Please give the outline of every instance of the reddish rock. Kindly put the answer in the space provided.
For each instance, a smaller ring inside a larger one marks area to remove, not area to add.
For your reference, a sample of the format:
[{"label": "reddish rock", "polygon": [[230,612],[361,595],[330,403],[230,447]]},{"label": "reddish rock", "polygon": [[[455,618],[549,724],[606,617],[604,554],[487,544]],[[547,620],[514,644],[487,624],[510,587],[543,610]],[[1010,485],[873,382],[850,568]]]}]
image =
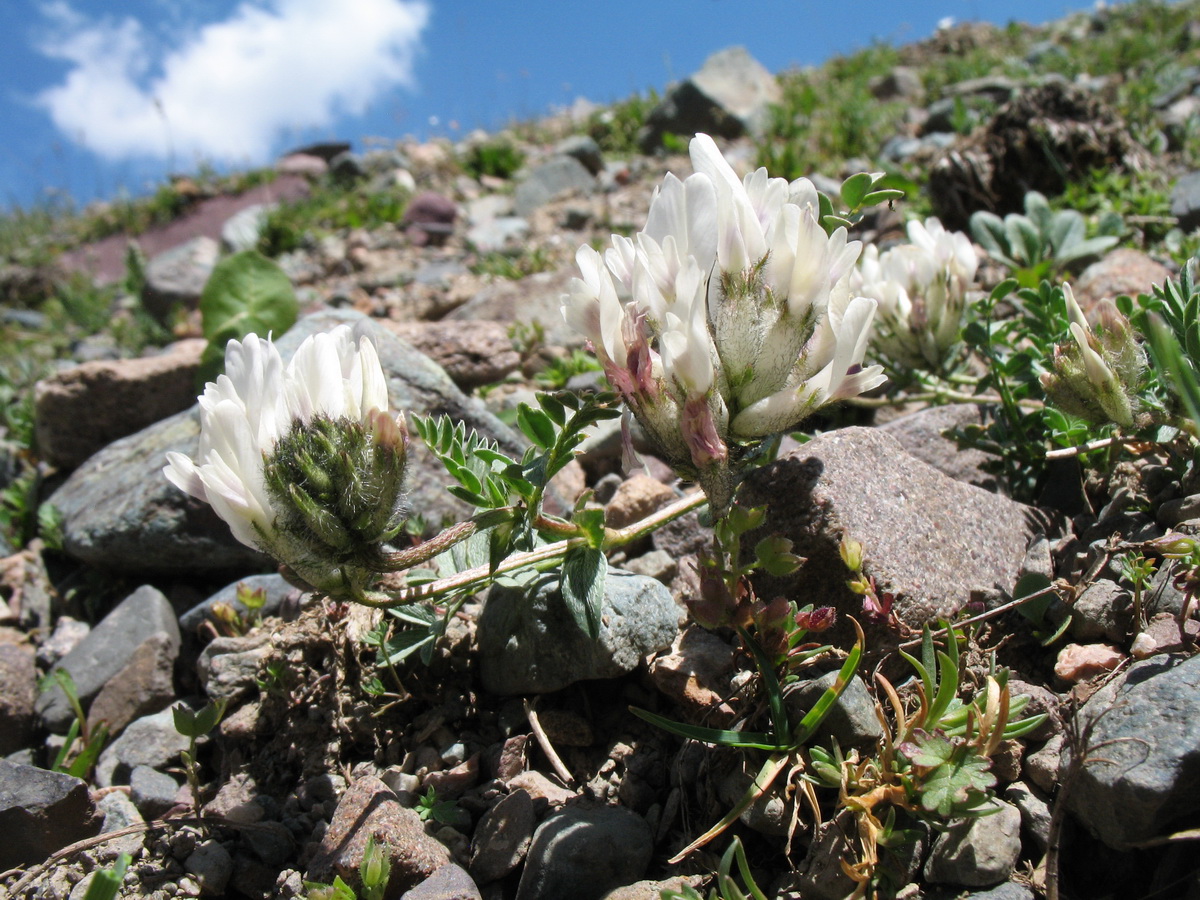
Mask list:
[{"label": "reddish rock", "polygon": [[418,246],[432,245],[441,246],[452,232],[458,210],[455,203],[442,195],[431,191],[425,191],[414,197],[407,206],[401,223],[414,244]]},{"label": "reddish rock", "polygon": [[84,363],[53,375],[37,383],[35,394],[35,425],[39,448],[43,456],[58,466],[73,468],[110,443],[190,407],[196,400],[196,373],[205,342],[199,338],[177,342],[160,355],[124,360],[101,360]]},{"label": "reddish rock", "polygon": [[1118,248],[1109,253],[1102,259],[1086,268],[1072,286],[1074,294],[1085,313],[1103,298],[1112,299],[1122,294],[1134,297],[1142,293],[1151,294],[1151,285],[1161,285],[1173,274],[1168,268],[1141,251],[1129,248]]},{"label": "reddish rock", "polygon": [[381,319],[380,323],[440,365],[457,385],[464,390],[500,381],[520,366],[521,360],[503,323],[484,321],[450,323],[446,322],[396,321]]},{"label": "reddish rock", "polygon": [[390,897],[415,886],[451,860],[448,849],[425,833],[423,824],[415,811],[402,806],[397,795],[375,776],[365,776],[351,784],[339,801],[331,822],[308,868],[308,879],[328,883],[338,874],[354,887],[359,883],[358,871],[369,837],[387,853],[391,863],[391,877],[387,893]]},{"label": "reddish rock", "polygon": [[529,793],[523,790],[516,790],[502,799],[483,816],[475,832],[469,872],[478,884],[486,884],[497,881],[516,869],[523,859],[529,847],[536,824],[536,814],[533,801]]},{"label": "reddish rock", "polygon": [[692,624],[681,632],[668,653],[653,660],[650,665],[650,674],[659,691],[694,715],[725,714],[730,718],[733,712],[721,703],[722,696],[728,692],[730,674],[733,668],[734,652],[732,647],[716,635]]},{"label": "reddish rock", "polygon": [[620,484],[607,506],[605,517],[606,524],[612,528],[622,528],[635,523],[668,505],[676,499],[676,494],[670,487],[655,479],[643,474],[635,474]]},{"label": "reddish rock", "polygon": [[1060,651],[1054,667],[1055,675],[1064,681],[1072,684],[1114,670],[1126,657],[1124,653],[1114,646],[1098,643],[1085,645],[1069,644]]},{"label": "reddish rock", "polygon": [[27,645],[0,642],[0,756],[12,753],[24,747],[32,736],[38,676],[32,648]]}]

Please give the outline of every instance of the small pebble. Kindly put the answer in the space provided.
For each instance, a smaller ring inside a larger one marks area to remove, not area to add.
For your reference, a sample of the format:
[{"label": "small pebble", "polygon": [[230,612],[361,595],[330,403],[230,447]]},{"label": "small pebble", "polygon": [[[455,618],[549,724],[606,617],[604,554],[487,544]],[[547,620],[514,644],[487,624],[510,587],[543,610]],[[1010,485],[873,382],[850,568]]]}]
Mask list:
[{"label": "small pebble", "polygon": [[1116,647],[1106,644],[1069,644],[1060,651],[1054,667],[1055,675],[1065,682],[1073,684],[1092,677],[1114,670],[1126,657],[1124,653]]}]

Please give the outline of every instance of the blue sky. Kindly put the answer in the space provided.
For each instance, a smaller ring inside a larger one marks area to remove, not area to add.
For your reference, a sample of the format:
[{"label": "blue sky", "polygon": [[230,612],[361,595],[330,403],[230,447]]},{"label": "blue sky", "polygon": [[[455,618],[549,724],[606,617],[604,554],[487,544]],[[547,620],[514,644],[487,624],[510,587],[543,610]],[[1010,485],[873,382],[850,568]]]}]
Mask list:
[{"label": "blue sky", "polygon": [[188,172],[205,163],[223,171],[265,164],[290,147],[313,140],[346,139],[362,150],[365,139],[464,134],[474,127],[492,129],[569,105],[579,96],[603,104],[688,76],[716,50],[739,43],[773,73],[867,46],[875,39],[899,44],[929,36],[940,19],[1043,22],[1092,5],[1078,0],[868,0],[835,3],[812,0],[211,0],[1,0],[0,22],[6,48],[0,56],[0,207],[28,206],[59,195],[82,201],[150,190],[170,170]]}]

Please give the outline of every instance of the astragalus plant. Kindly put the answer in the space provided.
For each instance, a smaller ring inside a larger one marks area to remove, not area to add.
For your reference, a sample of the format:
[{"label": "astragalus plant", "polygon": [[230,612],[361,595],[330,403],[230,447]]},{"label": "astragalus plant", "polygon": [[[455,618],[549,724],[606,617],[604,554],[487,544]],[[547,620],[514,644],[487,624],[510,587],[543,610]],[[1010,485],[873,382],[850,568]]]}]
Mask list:
[{"label": "astragalus plant", "polygon": [[710,137],[698,134],[689,144],[694,173],[683,180],[669,173],[651,201],[646,227],[632,238],[616,235],[603,255],[585,244],[576,255],[582,278],[574,279],[563,309],[568,323],[589,339],[608,377],[665,460],[702,486],[715,513],[728,509],[748,454],[767,437],[793,428],[823,405],[857,395],[882,383],[882,368],[862,365],[877,302],[851,293],[849,277],[862,246],[839,227],[830,234],[821,225],[819,196],[809,179],[771,179],[762,168],[739,180]]}]

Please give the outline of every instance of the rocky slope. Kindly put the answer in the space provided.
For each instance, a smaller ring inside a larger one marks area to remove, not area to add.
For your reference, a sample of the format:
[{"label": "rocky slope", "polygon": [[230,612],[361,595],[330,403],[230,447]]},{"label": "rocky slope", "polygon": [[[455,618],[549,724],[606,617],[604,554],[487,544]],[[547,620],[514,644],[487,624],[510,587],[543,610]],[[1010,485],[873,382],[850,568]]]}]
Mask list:
[{"label": "rocky slope", "polygon": [[[141,292],[113,296],[108,327],[79,338],[35,392],[36,453],[9,440],[2,449],[10,485],[37,465],[36,488],[59,514],[58,528],[15,536],[0,569],[0,854],[0,895],[80,898],[95,875],[129,853],[121,896],[303,896],[305,881],[356,880],[369,836],[385,845],[393,866],[388,897],[657,898],[661,889],[704,884],[719,862],[722,840],[674,865],[667,860],[734,806],[762,759],[680,740],[629,713],[631,704],[675,719],[727,728],[756,714],[734,636],[689,624],[683,602],[696,594],[695,556],[712,534],[691,514],[613,557],[599,641],[573,630],[553,589],[531,597],[497,588],[462,607],[428,659],[378,666],[372,642],[381,614],[299,593],[232,537],[219,518],[160,477],[167,450],[196,451],[196,301],[220,255],[251,245],[270,249],[299,290],[305,315],[278,343],[286,356],[307,333],[370,318],[396,410],[450,415],[517,453],[525,440],[510,424],[515,405],[541,386],[595,386],[558,311],[577,246],[641,228],[651,192],[666,171],[689,172],[674,135],[711,131],[744,171],[810,140],[771,119],[790,83],[729,50],[644,112],[585,110],[460,145],[404,143],[366,153],[319,147],[280,160],[278,180],[242,196],[195,197],[185,218],[137,237],[146,258]],[[846,532],[867,545],[871,575],[895,595],[903,626],[1003,607],[1024,574],[1059,580],[1055,625],[1071,614],[1066,636],[1047,646],[1018,612],[997,613],[968,631],[963,680],[978,687],[996,662],[1047,723],[995,755],[996,813],[923,832],[887,858],[892,873],[881,897],[1198,897],[1200,876],[1190,844],[1164,838],[1198,824],[1197,621],[1166,563],[1141,593],[1148,623],[1133,654],[1132,585],[1119,560],[1126,548],[1200,522],[1195,472],[1154,449],[1087,478],[1085,492],[1044,490],[1035,506],[1012,500],[978,451],[961,451],[943,432],[979,420],[975,404],[848,409],[749,479],[746,498],[768,508],[764,532],[790,536],[807,562],[796,578],[761,578],[758,592],[858,612],[837,547]],[[1079,67],[1080,47],[1182,8],[1138,3],[1126,19],[1103,9],[1038,31],[961,25],[895,54],[869,87],[891,130],[856,160],[826,152],[827,178],[884,165],[912,183],[911,199],[867,215],[855,234],[866,242],[895,239],[907,215],[932,210],[960,229],[974,209],[1014,212],[1029,189],[1086,198],[1094,218],[1123,199],[1103,194],[1103,178],[1125,178],[1121,247],[1069,274],[1083,303],[1148,289],[1177,273],[1200,224],[1195,121],[1200,95],[1200,37],[1193,24],[1174,29],[1176,60],[1100,75]],[[855,888],[836,861],[860,852],[852,819],[814,823],[796,796],[768,795],[734,825],[767,896],[838,899]],[[554,487],[563,509],[591,487],[614,527],[634,521],[690,490],[651,457],[645,473],[624,474],[616,429],[598,429]],[[23,294],[72,270],[104,283],[123,277],[126,234],[72,248],[41,281],[17,258],[5,269],[6,325],[24,341],[53,343],[54,311]],[[885,629],[871,632],[870,656],[829,727],[843,748],[868,758],[880,736],[872,668],[904,678]],[[109,734],[85,780],[50,770],[76,715],[61,684],[38,693],[40,675],[68,671],[89,728]],[[436,460],[414,447],[411,496],[425,534],[464,514]],[[170,706],[225,701],[225,718],[197,747],[199,797],[190,787]],[[114,336],[145,313],[171,325],[179,342],[130,358]],[[995,73],[954,79],[955,66],[992,48]],[[1133,108],[1128,89],[1150,70],[1162,89]],[[368,214],[382,196],[405,210],[384,222]],[[794,692],[800,705],[827,672],[816,666]],[[265,592],[261,611],[248,610],[238,586]],[[986,282],[1006,274],[980,250]],[[1049,478],[1078,485],[1081,472],[1067,468]]]}]

